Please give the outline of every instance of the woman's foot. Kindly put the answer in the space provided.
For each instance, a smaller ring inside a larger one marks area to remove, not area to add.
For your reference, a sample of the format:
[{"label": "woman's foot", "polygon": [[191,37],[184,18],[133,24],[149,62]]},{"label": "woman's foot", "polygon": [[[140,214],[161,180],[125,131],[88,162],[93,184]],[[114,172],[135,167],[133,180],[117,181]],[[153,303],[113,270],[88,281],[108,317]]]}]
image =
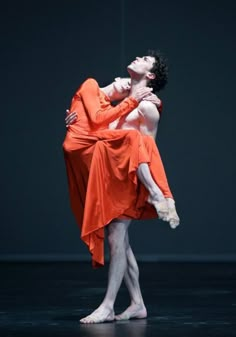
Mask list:
[{"label": "woman's foot", "polygon": [[177,213],[175,205],[175,201],[173,199],[169,198],[167,198],[168,211],[168,215],[167,220],[169,223],[171,228],[174,229],[179,225],[180,221],[180,219]]},{"label": "woman's foot", "polygon": [[81,319],[80,318],[80,323],[87,324],[91,324],[107,322],[113,321],[115,318],[114,311],[110,309],[101,306],[98,308],[93,312],[89,315]]},{"label": "woman's foot", "polygon": [[120,314],[115,316],[115,319],[118,320],[124,320],[135,319],[139,319],[146,318],[147,316],[147,311],[144,305],[142,304],[131,304],[124,312]]},{"label": "woman's foot", "polygon": [[166,199],[164,197],[162,198],[154,198],[149,195],[148,199],[148,203],[152,204],[156,210],[157,213],[159,218],[164,221],[168,221],[169,209]]}]

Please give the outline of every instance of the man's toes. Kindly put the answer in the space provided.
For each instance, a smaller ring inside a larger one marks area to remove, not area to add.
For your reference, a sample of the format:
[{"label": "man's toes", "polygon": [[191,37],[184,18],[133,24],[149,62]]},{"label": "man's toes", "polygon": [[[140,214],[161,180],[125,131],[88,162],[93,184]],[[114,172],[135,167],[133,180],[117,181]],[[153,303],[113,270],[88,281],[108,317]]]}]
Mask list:
[{"label": "man's toes", "polygon": [[92,322],[92,318],[90,316],[86,316],[88,317],[85,317],[81,319],[80,318],[80,322],[85,324],[90,323]]},{"label": "man's toes", "polygon": [[128,320],[129,319],[129,315],[124,313],[121,314],[116,316],[115,315],[115,319],[120,321],[121,320]]}]

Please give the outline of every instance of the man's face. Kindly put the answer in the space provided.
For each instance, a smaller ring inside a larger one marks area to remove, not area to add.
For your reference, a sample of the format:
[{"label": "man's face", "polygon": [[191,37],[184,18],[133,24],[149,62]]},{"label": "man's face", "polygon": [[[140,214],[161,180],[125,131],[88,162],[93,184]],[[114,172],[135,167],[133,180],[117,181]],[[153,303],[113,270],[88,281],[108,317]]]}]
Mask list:
[{"label": "man's face", "polygon": [[129,72],[131,71],[136,74],[141,75],[148,75],[153,66],[155,62],[155,58],[151,56],[144,56],[142,57],[136,57],[136,58],[127,68]]}]

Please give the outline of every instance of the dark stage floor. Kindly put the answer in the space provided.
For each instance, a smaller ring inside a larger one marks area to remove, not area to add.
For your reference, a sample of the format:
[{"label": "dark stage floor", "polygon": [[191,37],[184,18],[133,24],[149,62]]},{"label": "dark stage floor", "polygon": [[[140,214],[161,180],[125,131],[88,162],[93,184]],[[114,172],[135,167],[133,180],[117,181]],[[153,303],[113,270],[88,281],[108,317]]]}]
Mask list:
[{"label": "dark stage floor", "polygon": [[[114,337],[118,336],[127,337],[143,337],[147,336],[160,337],[186,337],[197,336],[228,337],[236,336],[236,263],[139,263],[141,275],[140,279],[144,298],[149,314],[147,319],[91,325],[82,325],[77,321],[98,306],[103,297],[106,285],[107,267],[99,270],[93,270],[89,263],[40,263],[0,263],[0,337],[20,336],[24,337],[31,336],[35,337],[42,336],[59,336],[74,337],[79,336]],[[121,312],[129,303],[128,294],[124,286],[119,293],[116,305],[116,313]]]}]

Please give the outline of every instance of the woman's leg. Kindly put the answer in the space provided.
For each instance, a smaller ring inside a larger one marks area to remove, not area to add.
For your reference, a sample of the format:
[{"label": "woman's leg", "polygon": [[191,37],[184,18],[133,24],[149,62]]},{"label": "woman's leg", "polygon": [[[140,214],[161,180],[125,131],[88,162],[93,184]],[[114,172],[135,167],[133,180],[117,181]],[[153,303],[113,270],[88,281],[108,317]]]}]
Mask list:
[{"label": "woman's leg", "polygon": [[167,203],[165,198],[162,192],[158,186],[153,179],[149,167],[147,163],[140,163],[137,170],[137,175],[139,179],[143,184],[146,188],[148,190],[149,194],[148,202],[154,206],[158,214],[159,218],[165,221],[169,220],[168,219],[168,214],[169,212]]}]

